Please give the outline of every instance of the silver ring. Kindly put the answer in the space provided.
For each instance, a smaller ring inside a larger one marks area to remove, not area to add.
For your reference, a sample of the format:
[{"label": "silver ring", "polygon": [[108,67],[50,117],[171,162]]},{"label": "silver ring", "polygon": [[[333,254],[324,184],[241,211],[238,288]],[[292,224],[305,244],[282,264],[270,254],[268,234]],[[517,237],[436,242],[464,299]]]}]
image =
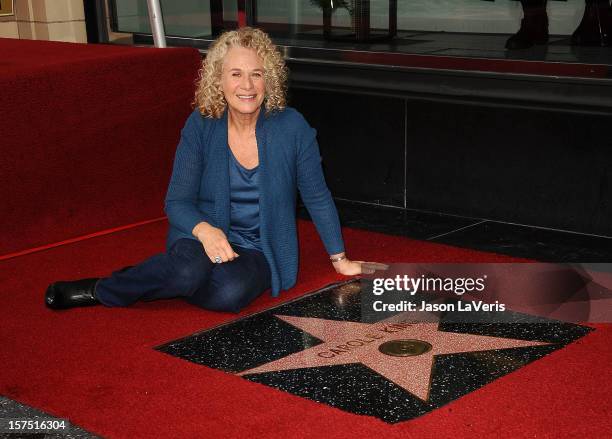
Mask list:
[{"label": "silver ring", "polygon": [[222,259],[221,256],[215,256],[214,261],[217,265],[218,264],[222,263]]}]

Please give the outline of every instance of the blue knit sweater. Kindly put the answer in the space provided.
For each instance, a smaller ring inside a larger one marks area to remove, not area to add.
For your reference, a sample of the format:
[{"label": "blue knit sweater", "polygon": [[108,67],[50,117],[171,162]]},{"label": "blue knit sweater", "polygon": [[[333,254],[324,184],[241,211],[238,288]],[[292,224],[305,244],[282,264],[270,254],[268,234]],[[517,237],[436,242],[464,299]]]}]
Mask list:
[{"label": "blue knit sweater", "polygon": [[[260,236],[263,252],[270,266],[272,277],[272,295],[277,296],[279,292],[295,285],[298,271],[298,245],[296,225],[296,198],[298,189],[329,255],[344,252],[344,247],[337,212],[330,193],[324,180],[315,129],[311,128],[300,113],[291,108],[266,114],[263,105],[256,124],[256,137],[258,146],[260,181]],[[165,209],[170,225],[167,242],[167,249],[177,240],[183,238],[196,239],[191,233],[196,224],[204,221],[222,230],[227,236],[230,225],[230,204],[228,126],[228,116],[227,109],[220,119],[205,118],[196,109],[189,117],[181,133],[181,138],[177,149],[171,178],[165,202]]]}]

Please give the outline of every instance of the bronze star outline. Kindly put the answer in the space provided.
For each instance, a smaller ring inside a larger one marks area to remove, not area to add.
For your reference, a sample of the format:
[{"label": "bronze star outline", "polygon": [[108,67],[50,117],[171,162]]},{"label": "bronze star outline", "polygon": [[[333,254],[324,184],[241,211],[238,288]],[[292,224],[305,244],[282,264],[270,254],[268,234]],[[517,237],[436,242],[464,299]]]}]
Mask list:
[{"label": "bronze star outline", "polygon": [[[319,339],[322,343],[265,364],[237,373],[240,376],[278,371],[358,363],[363,365],[425,402],[429,400],[435,355],[507,349],[522,347],[547,345],[551,343],[442,331],[438,330],[439,322],[413,323],[406,319],[407,312],[373,323],[366,323],[281,315],[275,317]],[[402,339],[411,339],[424,341],[432,345],[431,351],[419,355],[408,357],[396,357],[381,353],[377,348],[384,342]],[[353,341],[352,345],[346,344]]]}]

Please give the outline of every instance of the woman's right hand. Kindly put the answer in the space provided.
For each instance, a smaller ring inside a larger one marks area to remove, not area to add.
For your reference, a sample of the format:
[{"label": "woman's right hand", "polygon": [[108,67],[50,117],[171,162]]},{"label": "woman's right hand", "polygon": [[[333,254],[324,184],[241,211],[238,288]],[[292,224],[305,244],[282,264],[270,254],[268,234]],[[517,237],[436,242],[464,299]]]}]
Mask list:
[{"label": "woman's right hand", "polygon": [[221,258],[221,262],[227,262],[233,260],[240,255],[234,252],[226,236],[222,230],[211,225],[205,222],[201,222],[194,227],[192,234],[202,243],[205,252],[211,261],[211,262],[216,263],[216,258],[217,256]]}]

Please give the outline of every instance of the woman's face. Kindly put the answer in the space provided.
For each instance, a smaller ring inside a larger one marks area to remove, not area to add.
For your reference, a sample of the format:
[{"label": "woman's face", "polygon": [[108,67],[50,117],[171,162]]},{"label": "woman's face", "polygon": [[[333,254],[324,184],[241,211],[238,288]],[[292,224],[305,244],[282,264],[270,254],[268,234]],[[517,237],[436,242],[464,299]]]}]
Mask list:
[{"label": "woman's face", "polygon": [[224,59],[222,73],[221,83],[223,92],[227,103],[230,109],[241,114],[255,114],[259,109],[263,102],[265,94],[265,86],[263,62],[256,53],[255,50],[236,46],[229,49]]}]

